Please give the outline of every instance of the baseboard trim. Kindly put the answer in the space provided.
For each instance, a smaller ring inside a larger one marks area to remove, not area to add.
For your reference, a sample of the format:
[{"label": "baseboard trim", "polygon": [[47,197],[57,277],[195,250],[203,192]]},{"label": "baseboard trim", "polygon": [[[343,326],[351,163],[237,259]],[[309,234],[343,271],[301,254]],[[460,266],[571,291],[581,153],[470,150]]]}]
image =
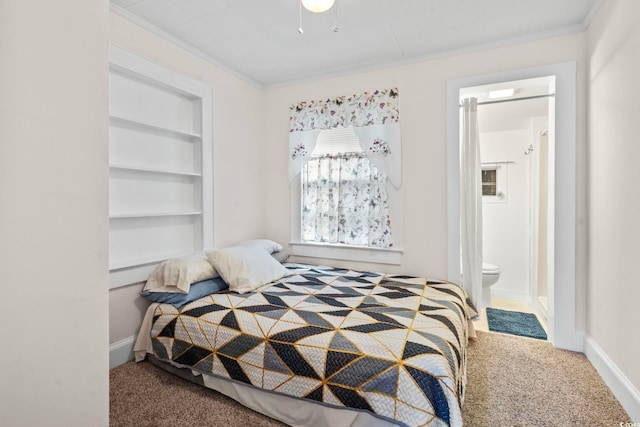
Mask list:
[{"label": "baseboard trim", "polygon": [[493,289],[492,287],[491,292],[491,296],[494,298],[510,300],[529,302],[527,292],[521,291],[514,291],[498,289]]},{"label": "baseboard trim", "polygon": [[592,337],[586,335],[585,342],[585,354],[630,417],[631,421],[640,422],[640,392],[608,356]]},{"label": "baseboard trim", "polygon": [[110,369],[114,368],[127,362],[134,359],[134,347],[137,336],[135,335],[123,339],[113,343],[109,347],[109,363]]},{"label": "baseboard trim", "polygon": [[542,316],[545,321],[548,321],[548,308],[546,304],[541,303],[540,298],[542,297],[538,297],[535,302],[535,306],[538,313]]}]

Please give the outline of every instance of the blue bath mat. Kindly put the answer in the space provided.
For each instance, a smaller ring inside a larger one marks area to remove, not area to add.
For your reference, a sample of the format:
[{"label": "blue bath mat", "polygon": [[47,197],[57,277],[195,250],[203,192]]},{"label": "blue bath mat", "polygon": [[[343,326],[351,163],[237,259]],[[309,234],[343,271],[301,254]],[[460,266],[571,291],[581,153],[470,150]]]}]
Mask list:
[{"label": "blue bath mat", "polygon": [[537,318],[534,314],[521,312],[503,310],[490,307],[486,308],[489,330],[492,331],[533,338],[546,340],[547,336]]}]

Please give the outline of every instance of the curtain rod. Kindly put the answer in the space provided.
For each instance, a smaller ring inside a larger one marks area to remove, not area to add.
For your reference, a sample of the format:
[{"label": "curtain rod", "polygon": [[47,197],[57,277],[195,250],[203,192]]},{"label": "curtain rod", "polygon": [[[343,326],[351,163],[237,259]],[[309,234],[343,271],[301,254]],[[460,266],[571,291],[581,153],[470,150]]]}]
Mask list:
[{"label": "curtain rod", "polygon": [[[477,105],[484,105],[509,102],[534,99],[549,97],[553,97],[556,95],[554,94],[547,94],[545,95],[541,95],[525,97],[500,100],[492,101],[478,102]],[[460,108],[463,105],[459,105]]]}]

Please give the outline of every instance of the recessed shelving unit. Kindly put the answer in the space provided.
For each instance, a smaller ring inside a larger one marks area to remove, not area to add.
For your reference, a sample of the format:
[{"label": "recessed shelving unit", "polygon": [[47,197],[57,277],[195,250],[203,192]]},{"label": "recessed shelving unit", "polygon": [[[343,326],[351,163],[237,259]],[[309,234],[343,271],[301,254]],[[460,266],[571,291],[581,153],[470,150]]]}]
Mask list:
[{"label": "recessed shelving unit", "polygon": [[161,66],[117,47],[110,46],[109,110],[110,204],[110,260],[109,264],[111,288],[144,281],[158,262],[213,246],[212,123],[212,91],[209,85]]}]

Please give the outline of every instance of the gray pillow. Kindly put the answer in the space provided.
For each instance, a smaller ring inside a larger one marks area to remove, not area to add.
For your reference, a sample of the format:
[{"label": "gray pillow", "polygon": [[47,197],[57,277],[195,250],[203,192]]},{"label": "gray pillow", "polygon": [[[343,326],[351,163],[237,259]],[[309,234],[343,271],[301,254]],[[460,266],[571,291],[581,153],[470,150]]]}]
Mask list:
[{"label": "gray pillow", "polygon": [[270,255],[278,261],[278,262],[283,263],[288,259],[290,255],[288,252],[282,250],[271,253],[273,254]]}]

